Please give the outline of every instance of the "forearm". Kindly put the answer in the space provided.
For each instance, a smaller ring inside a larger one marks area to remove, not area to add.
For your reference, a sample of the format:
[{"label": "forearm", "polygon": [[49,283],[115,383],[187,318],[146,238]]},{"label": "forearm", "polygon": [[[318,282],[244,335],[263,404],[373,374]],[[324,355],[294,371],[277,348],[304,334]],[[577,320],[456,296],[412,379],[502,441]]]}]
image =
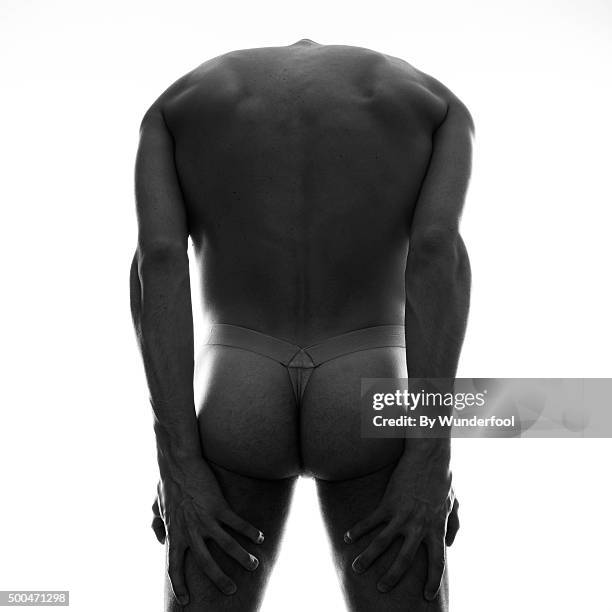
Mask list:
[{"label": "forearm", "polygon": [[459,234],[436,233],[435,235],[415,239],[408,257],[406,272],[406,313],[405,317],[407,366],[410,378],[437,378],[451,379],[455,377],[467,322],[470,292],[470,266],[465,246]]},{"label": "forearm", "polygon": [[[443,393],[452,392],[468,316],[470,291],[470,266],[465,246],[459,234],[436,233],[425,238],[416,239],[408,258],[406,276],[406,348],[408,372],[420,391],[427,393]],[[406,446],[406,455],[410,457],[410,464],[414,467],[415,456],[423,459],[423,476],[432,470],[447,473],[450,460],[450,432],[444,429],[442,437],[432,435],[411,440]],[[452,413],[452,406],[442,405],[436,406],[435,415]]]},{"label": "forearm", "polygon": [[201,453],[193,395],[193,328],[188,261],[185,249],[164,247],[145,251],[141,249],[136,253],[132,267],[131,279],[132,315],[145,369],[153,412],[159,464],[161,473],[180,471],[180,465],[192,458],[201,458]]}]

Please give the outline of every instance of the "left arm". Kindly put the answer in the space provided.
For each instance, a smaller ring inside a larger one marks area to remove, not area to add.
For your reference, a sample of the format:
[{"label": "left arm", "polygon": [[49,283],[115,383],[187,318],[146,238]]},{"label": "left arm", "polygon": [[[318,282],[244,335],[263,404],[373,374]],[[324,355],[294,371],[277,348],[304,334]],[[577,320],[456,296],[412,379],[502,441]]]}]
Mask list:
[{"label": "left arm", "polygon": [[[406,269],[406,350],[408,370],[411,379],[454,379],[467,320],[470,289],[470,270],[466,250],[459,233],[459,221],[467,190],[471,168],[473,125],[469,112],[459,100],[451,96],[446,117],[434,134],[431,159],[419,195],[410,232],[410,247]],[[451,485],[450,458],[450,436],[439,438],[410,439],[391,477],[382,500],[375,511],[344,535],[349,544],[382,523],[386,525],[364,552],[354,560],[353,569],[358,572],[366,570],[391,544],[397,537],[403,537],[403,545],[395,561],[379,583],[378,589],[385,592],[395,587],[406,572],[422,542],[428,550],[428,575],[424,594],[427,599],[434,599],[439,591],[445,567],[445,546],[452,543],[458,528],[457,502]]]}]

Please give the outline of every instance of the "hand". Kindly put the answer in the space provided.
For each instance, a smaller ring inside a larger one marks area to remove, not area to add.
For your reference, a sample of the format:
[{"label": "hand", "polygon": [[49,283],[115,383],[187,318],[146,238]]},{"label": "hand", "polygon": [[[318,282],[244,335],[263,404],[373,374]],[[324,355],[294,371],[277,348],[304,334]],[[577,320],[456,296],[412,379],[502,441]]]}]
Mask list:
[{"label": "hand", "polygon": [[448,452],[436,448],[436,443],[429,442],[426,448],[419,447],[404,454],[393,473],[380,503],[373,513],[358,523],[345,533],[344,539],[347,544],[354,542],[381,524],[386,525],[369,545],[352,563],[353,570],[358,573],[366,571],[378,557],[384,553],[396,538],[403,537],[403,544],[394,562],[376,586],[380,592],[388,592],[394,588],[408,569],[421,543],[426,545],[428,557],[428,571],[424,594],[426,599],[434,600],[439,591],[445,567],[445,547],[452,544],[459,528],[458,507],[451,484],[451,476],[448,466]]},{"label": "hand", "polygon": [[[174,594],[181,605],[186,605],[190,598],[185,584],[184,567],[185,552],[189,549],[200,567],[222,593],[230,596],[236,592],[237,586],[221,569],[211,555],[206,544],[206,540],[212,540],[246,569],[253,572],[258,566],[259,560],[244,549],[228,531],[228,527],[259,545],[264,541],[263,533],[233,512],[223,495],[211,470],[203,459],[182,463],[179,470],[175,464],[171,475],[167,474],[159,481],[157,502],[152,508],[158,515],[153,521],[152,526],[160,542],[167,540],[167,570]],[[163,526],[158,519],[163,519]]]}]

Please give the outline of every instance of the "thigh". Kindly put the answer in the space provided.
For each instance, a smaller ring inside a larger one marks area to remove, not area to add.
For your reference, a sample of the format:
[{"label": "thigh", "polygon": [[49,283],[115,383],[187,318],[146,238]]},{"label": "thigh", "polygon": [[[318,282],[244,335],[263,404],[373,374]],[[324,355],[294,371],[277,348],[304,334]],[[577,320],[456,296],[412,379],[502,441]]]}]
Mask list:
[{"label": "thigh", "polygon": [[234,511],[266,534],[262,545],[256,545],[239,534],[233,534],[242,546],[257,557],[260,563],[255,571],[249,572],[212,542],[206,542],[211,554],[224,572],[233,579],[239,589],[234,595],[226,596],[219,591],[197,565],[188,550],[185,560],[185,576],[190,595],[190,603],[183,608],[176,602],[166,575],[166,612],[178,612],[182,610],[189,612],[251,612],[259,609],[266,585],[277,556],[296,478],[276,480],[262,480],[242,476],[212,465],[224,495]]},{"label": "thigh", "polygon": [[360,351],[329,361],[316,368],[311,376],[302,402],[300,437],[304,469],[309,474],[317,478],[328,480],[341,480],[371,473],[397,461],[404,448],[404,438],[363,438],[361,427],[361,378],[385,378],[406,377],[406,362],[405,349],[398,347],[388,347]]},{"label": "thigh", "polygon": [[214,345],[206,347],[198,359],[195,382],[196,403],[203,453],[206,459],[231,471],[256,478],[277,479],[297,475],[300,468],[297,407],[287,369],[276,361],[250,351],[231,347]]},{"label": "thigh", "polygon": [[332,545],[335,561],[350,612],[377,612],[381,610],[388,612],[448,612],[448,583],[446,571],[440,593],[435,601],[429,603],[423,595],[427,574],[427,551],[421,544],[410,569],[393,590],[384,594],[377,591],[377,583],[391,565],[402,545],[398,539],[364,574],[356,574],[351,567],[352,562],[369,544],[382,527],[378,528],[352,544],[345,544],[343,534],[356,523],[374,511],[383,494],[394,466],[390,466],[370,475],[343,481],[317,481],[317,488],[324,519]]}]

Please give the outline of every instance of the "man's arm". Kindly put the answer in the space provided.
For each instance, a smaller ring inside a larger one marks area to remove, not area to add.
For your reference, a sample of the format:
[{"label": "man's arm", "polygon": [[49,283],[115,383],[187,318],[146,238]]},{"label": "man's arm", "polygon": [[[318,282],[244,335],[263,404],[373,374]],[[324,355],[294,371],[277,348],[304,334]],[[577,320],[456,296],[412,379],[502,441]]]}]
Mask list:
[{"label": "man's arm", "polygon": [[[434,134],[431,159],[420,191],[411,226],[409,252],[406,269],[406,355],[410,378],[454,378],[465,331],[469,304],[470,272],[466,250],[459,233],[459,221],[467,190],[471,168],[473,125],[469,112],[459,100],[451,96],[446,117]],[[376,511],[345,533],[345,539],[349,544],[382,523],[388,524],[352,564],[355,572],[365,571],[399,536],[403,537],[403,545],[393,564],[379,582],[378,589],[385,592],[395,587],[409,568],[419,546],[423,543],[428,549],[428,575],[424,593],[427,600],[435,598],[439,590],[445,566],[445,545],[451,545],[458,528],[457,504],[451,485],[450,462],[450,437],[435,439],[408,439],[404,452],[391,477],[382,500]]]},{"label": "man's arm", "polygon": [[168,557],[167,568],[175,596],[183,606],[189,598],[184,578],[184,557],[188,548],[202,569],[223,593],[230,595],[236,591],[236,585],[220,568],[208,551],[206,540],[214,540],[220,547],[248,570],[254,570],[259,562],[226,531],[228,526],[257,543],[263,542],[263,534],[234,513],[224,498],[212,471],[202,456],[194,404],[193,383],[194,362],[193,327],[187,249],[188,228],[185,208],[174,162],[174,143],[160,109],[154,105],[143,118],[137,157],[135,182],[138,225],[138,244],[131,271],[131,304],[134,323],[144,363],[153,411],[160,478],[158,493],[159,508],[165,524]]},{"label": "man's arm", "polygon": [[410,230],[410,247],[406,269],[406,349],[408,370],[410,378],[454,378],[467,322],[470,290],[470,268],[466,249],[459,232],[459,222],[467,191],[471,171],[473,123],[467,108],[455,98],[450,101],[446,117],[434,134],[432,155],[416,206]]},{"label": "man's arm", "polygon": [[161,111],[152,109],[145,116],[142,123],[135,173],[135,184],[138,225],[138,244],[131,271],[131,299],[134,324],[143,359],[154,415],[160,465],[186,458],[201,457],[201,452],[194,407],[193,384],[193,327],[187,247],[188,231],[182,195],[175,171],[172,138],[166,127]]}]

